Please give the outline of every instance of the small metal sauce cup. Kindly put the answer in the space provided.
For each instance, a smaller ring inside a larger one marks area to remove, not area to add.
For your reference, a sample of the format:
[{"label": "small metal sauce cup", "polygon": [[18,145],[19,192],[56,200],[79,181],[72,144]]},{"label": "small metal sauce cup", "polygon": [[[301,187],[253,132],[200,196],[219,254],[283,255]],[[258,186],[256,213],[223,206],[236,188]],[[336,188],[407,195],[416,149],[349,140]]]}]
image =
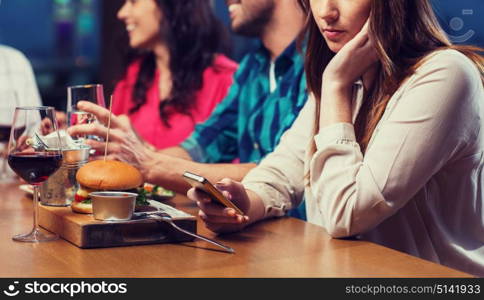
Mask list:
[{"label": "small metal sauce cup", "polygon": [[101,192],[93,192],[89,194],[92,200],[93,211],[93,215],[96,220],[107,221],[124,221],[129,220],[132,218],[135,207],[135,203],[137,195],[138,194],[126,192],[106,191]]}]

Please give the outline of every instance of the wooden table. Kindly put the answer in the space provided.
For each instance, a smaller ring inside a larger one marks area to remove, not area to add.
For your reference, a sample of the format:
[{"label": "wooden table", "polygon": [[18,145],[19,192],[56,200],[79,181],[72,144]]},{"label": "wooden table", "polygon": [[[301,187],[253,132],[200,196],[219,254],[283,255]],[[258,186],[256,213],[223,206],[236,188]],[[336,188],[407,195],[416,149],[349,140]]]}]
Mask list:
[{"label": "wooden table", "polygon": [[[10,238],[15,234],[27,232],[31,228],[32,212],[31,200],[14,184],[0,186],[0,277],[197,277],[469,277],[469,275],[443,266],[416,258],[369,242],[331,239],[322,228],[293,218],[285,218],[266,221],[252,226],[243,232],[215,238],[237,250],[236,255],[215,251],[214,247],[202,241],[180,244],[167,244],[98,249],[80,249],[64,240],[37,244],[15,242]],[[175,198],[177,208],[196,214],[196,207],[182,196]],[[199,233],[212,237],[216,237],[199,222]]]}]

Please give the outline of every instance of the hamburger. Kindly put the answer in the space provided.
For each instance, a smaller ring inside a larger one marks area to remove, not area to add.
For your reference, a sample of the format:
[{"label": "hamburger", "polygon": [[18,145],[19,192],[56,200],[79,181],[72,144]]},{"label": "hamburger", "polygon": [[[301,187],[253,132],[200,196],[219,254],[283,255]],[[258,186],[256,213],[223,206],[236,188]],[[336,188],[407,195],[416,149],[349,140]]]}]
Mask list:
[{"label": "hamburger", "polygon": [[96,160],[88,163],[81,167],[77,172],[76,179],[80,186],[71,205],[72,211],[78,213],[92,213],[92,201],[89,196],[89,193],[96,191],[122,191],[138,193],[137,188],[143,184],[143,179],[141,173],[134,167],[124,162],[109,160]]}]

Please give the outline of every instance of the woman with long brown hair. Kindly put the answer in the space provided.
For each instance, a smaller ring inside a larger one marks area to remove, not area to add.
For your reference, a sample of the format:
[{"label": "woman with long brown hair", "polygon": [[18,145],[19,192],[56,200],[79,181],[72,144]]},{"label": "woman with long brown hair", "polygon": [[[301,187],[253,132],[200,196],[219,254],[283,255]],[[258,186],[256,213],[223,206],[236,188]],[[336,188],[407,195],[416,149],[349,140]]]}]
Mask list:
[{"label": "woman with long brown hair", "polygon": [[162,149],[177,145],[190,135],[197,124],[205,121],[211,114],[213,109],[225,98],[238,65],[219,52],[225,48],[227,33],[225,28],[213,13],[210,1],[203,0],[125,0],[117,15],[120,20],[125,23],[127,36],[131,50],[127,55],[123,77],[116,85],[112,110],[117,115],[127,115],[132,126],[143,140],[158,149]]},{"label": "woman with long brown hair", "polygon": [[308,221],[323,226],[332,237],[355,237],[371,241],[474,274],[484,275],[484,217],[483,213],[484,107],[484,63],[476,48],[452,45],[441,30],[427,0],[356,0],[352,1],[330,0],[302,0],[301,3],[308,13],[308,35],[306,59],[306,72],[310,99],[292,127],[285,135],[276,149],[240,183],[224,180],[217,186],[247,214],[238,216],[232,209],[221,209],[193,189],[188,196],[197,201],[201,209],[200,216],[213,231],[237,231],[255,221],[274,216],[281,216],[305,197]]}]

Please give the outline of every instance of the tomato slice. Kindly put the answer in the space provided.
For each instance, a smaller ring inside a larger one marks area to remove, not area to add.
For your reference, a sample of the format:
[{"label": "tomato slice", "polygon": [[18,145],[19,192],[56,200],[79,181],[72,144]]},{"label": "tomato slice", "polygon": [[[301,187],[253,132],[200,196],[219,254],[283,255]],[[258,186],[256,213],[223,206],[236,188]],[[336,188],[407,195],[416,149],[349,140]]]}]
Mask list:
[{"label": "tomato slice", "polygon": [[75,202],[81,202],[87,199],[87,197],[84,197],[76,193],[74,199]]},{"label": "tomato slice", "polygon": [[79,188],[76,193],[74,199],[74,201],[79,202],[81,202],[87,199],[89,199],[89,193],[92,192],[88,189],[83,188]]},{"label": "tomato slice", "polygon": [[143,187],[146,192],[151,193],[154,187],[154,185],[147,183],[145,183]]}]

